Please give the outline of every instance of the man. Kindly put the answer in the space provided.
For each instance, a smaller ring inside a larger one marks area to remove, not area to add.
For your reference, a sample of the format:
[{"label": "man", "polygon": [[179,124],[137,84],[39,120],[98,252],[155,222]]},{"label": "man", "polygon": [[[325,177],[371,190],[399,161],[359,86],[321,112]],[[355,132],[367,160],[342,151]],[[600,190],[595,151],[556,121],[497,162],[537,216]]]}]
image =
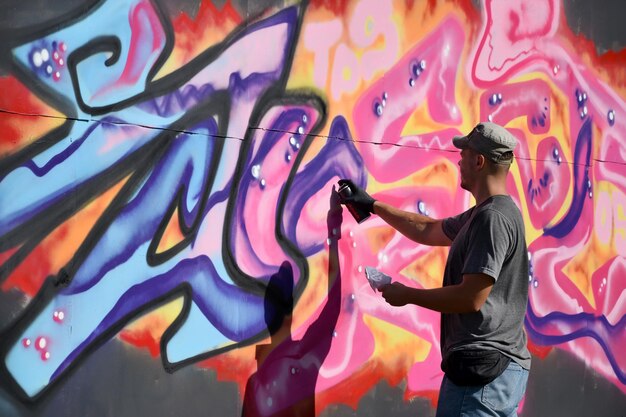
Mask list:
[{"label": "man", "polygon": [[383,202],[375,200],[349,180],[341,180],[340,184],[349,184],[353,191],[352,197],[343,199],[343,204],[353,204],[377,215],[402,234],[418,243],[435,246],[450,246],[442,287],[430,289],[410,288],[396,281],[380,289],[385,300],[394,307],[412,304],[441,312],[441,339],[442,369],[445,374],[440,390],[437,417],[460,416],[516,416],[518,404],[524,395],[531,359],[526,344],[526,336],[523,326],[528,296],[528,258],[523,221],[520,211],[506,191],[506,180],[517,142],[514,136],[504,128],[492,123],[479,123],[467,136],[453,138],[453,143],[461,152],[460,168],[461,186],[475,197],[476,205],[465,212],[453,217],[439,220],[418,214],[403,211]]}]

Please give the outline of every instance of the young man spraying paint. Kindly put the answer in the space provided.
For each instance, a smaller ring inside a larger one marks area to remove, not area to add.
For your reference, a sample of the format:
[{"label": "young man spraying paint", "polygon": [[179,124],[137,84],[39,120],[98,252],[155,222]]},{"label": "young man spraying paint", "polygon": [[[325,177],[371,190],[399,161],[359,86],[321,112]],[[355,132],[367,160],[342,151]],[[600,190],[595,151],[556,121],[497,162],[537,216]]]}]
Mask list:
[{"label": "young man spraying paint", "polygon": [[445,374],[440,391],[436,417],[467,416],[514,416],[525,391],[531,359],[526,343],[526,336],[523,325],[528,297],[528,258],[523,221],[520,211],[506,191],[506,180],[517,142],[514,136],[504,128],[486,121],[477,125],[468,135],[454,138],[453,143],[461,152],[459,164],[462,188],[470,192],[476,200],[476,205],[461,214],[441,220],[400,210],[388,204],[374,199],[350,180],[341,180],[340,185],[349,184],[353,194],[341,201],[377,215],[399,232],[418,243],[434,246],[450,246],[441,288],[426,289],[412,288],[396,282],[384,286],[379,290],[390,305],[401,306],[412,304],[441,312],[441,341],[442,369]]}]

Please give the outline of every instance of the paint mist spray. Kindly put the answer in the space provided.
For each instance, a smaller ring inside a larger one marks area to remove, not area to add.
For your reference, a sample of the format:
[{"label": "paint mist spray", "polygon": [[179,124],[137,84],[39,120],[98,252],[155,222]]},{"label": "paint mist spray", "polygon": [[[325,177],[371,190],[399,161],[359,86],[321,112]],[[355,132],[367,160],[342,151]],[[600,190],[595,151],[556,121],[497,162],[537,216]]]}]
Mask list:
[{"label": "paint mist spray", "polygon": [[[369,218],[371,214],[367,210],[362,210],[349,203],[345,203],[346,206],[354,218],[359,224]],[[343,199],[350,197],[353,193],[352,189],[350,188],[348,184],[344,184],[339,188],[337,192],[341,197]]]}]

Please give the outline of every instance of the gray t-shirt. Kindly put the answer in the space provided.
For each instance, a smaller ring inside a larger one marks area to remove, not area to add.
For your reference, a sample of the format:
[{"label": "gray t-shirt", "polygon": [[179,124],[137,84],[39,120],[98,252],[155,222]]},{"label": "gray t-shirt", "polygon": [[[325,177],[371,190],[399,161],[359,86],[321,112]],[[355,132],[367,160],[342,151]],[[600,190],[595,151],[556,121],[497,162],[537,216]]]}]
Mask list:
[{"label": "gray t-shirt", "polygon": [[531,358],[527,346],[526,334],[523,326],[528,299],[528,289],[529,263],[523,221],[521,214],[511,197],[506,195],[497,195],[491,197],[478,206],[473,207],[459,215],[444,219],[443,224],[443,231],[452,241],[444,273],[443,286],[461,284],[463,274],[482,273],[494,278],[495,282],[486,301],[478,312],[459,314],[442,314],[441,323],[441,348],[443,357],[453,350],[475,347],[498,350],[510,357],[525,369],[530,369]]}]

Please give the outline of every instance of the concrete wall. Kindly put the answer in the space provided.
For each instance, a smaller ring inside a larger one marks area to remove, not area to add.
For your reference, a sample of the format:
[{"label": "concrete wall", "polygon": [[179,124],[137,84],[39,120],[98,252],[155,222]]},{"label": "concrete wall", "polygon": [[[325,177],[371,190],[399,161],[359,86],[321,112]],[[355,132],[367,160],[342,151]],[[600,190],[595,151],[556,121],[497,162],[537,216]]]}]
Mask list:
[{"label": "concrete wall", "polygon": [[[392,308],[367,286],[362,269],[374,265],[405,284],[430,288],[440,284],[447,250],[412,244],[374,217],[358,225],[345,210],[341,226],[328,212],[332,187],[340,177],[351,177],[378,198],[435,217],[449,216],[470,206],[470,196],[459,187],[458,156],[449,139],[485,119],[505,125],[521,140],[508,188],[524,216],[531,259],[530,296],[526,325],[534,361],[521,416],[620,416],[626,409],[626,49],[623,3],[549,0],[475,1],[465,0],[260,2],[191,0],[10,1],[0,20],[0,416],[239,416],[244,402],[263,414],[294,405],[322,416],[433,415],[440,381],[439,315],[417,307]],[[271,338],[267,327],[278,326],[289,292],[295,295],[294,316]],[[278,283],[273,291],[265,291],[270,279]]]}]

